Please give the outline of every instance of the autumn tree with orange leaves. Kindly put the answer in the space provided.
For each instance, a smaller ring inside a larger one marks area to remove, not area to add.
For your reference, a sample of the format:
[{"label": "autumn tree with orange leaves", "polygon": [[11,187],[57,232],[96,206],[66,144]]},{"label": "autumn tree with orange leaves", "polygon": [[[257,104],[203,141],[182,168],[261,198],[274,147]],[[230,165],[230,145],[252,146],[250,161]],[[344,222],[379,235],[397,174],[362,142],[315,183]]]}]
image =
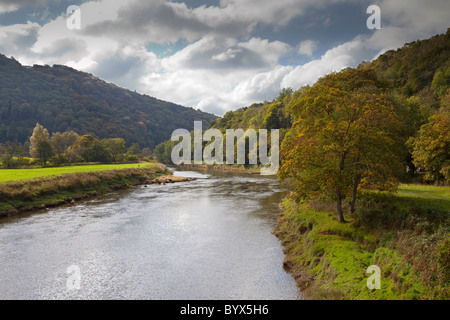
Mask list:
[{"label": "autumn tree with orange leaves", "polygon": [[333,73],[322,78],[303,95],[292,108],[294,119],[293,125],[283,141],[281,148],[282,163],[279,173],[280,180],[289,178],[293,181],[298,195],[305,198],[320,196],[336,201],[336,211],[338,220],[344,223],[343,201],[349,199],[351,213],[355,210],[358,189],[363,187],[384,190],[395,190],[397,183],[396,174],[401,167],[402,163],[399,151],[398,131],[403,125],[396,114],[393,104],[384,92],[386,84],[377,79],[375,72],[371,70],[359,70],[349,68],[339,73]]}]

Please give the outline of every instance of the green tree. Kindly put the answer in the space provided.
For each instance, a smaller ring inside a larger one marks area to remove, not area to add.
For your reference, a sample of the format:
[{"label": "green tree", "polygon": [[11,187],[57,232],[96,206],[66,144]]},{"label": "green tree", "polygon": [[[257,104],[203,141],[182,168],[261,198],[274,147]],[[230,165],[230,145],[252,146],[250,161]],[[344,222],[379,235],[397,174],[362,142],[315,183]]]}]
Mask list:
[{"label": "green tree", "polygon": [[71,145],[79,138],[78,134],[72,131],[66,131],[68,132],[60,133],[58,132],[53,134],[50,140],[51,140],[51,144],[54,152],[58,160],[58,162],[63,163],[64,161],[64,154]]},{"label": "green tree", "polygon": [[129,155],[136,155],[136,156],[140,154],[141,150],[139,144],[137,143],[133,143],[127,150],[126,154]]},{"label": "green tree", "polygon": [[437,70],[433,78],[431,85],[432,88],[440,98],[444,96],[445,92],[450,88],[450,66],[443,65],[439,70]]},{"label": "green tree", "polygon": [[281,148],[282,163],[279,174],[280,179],[293,179],[298,194],[303,197],[323,196],[335,200],[338,221],[345,221],[342,204],[345,199],[351,195],[351,208],[353,212],[359,186],[393,191],[396,185],[395,168],[400,168],[401,162],[397,155],[397,144],[395,138],[395,130],[401,126],[392,103],[383,92],[384,83],[378,80],[375,73],[371,70],[347,69],[339,73],[333,73],[321,79],[302,96],[293,108],[296,120],[283,141]]},{"label": "green tree", "polygon": [[423,124],[426,123],[429,116],[428,111],[421,102],[420,99],[414,96],[407,98],[396,93],[390,92],[389,94],[389,98],[393,103],[395,107],[395,111],[404,124],[402,127],[398,128],[399,149],[402,149],[402,158],[408,170],[403,174],[405,175],[414,176],[416,169],[412,159],[411,149],[408,145],[408,140],[415,135]]},{"label": "green tree", "polygon": [[72,145],[69,149],[69,151],[74,153],[84,161],[87,162],[108,162],[108,154],[102,146],[99,140],[91,135],[85,135],[78,138]]},{"label": "green tree", "polygon": [[153,153],[156,160],[162,163],[168,164],[172,164],[172,159],[171,155],[173,147],[178,143],[173,141],[169,140],[168,141],[161,143],[157,146],[156,147]]},{"label": "green tree", "polygon": [[148,148],[146,147],[142,149],[142,155],[145,157],[150,157],[152,156],[152,152],[150,148]]},{"label": "green tree", "polygon": [[20,160],[16,158],[22,158],[25,152],[22,146],[17,143],[13,142],[7,142],[3,144],[0,144],[0,161],[2,165],[6,168],[13,168],[15,167],[19,164]]},{"label": "green tree", "polygon": [[413,160],[416,166],[425,168],[426,172],[425,177],[426,180],[435,181],[440,181],[444,180],[446,183],[450,183],[450,111],[447,109],[440,112],[430,117],[429,122],[423,125],[420,129],[417,135],[413,140]]},{"label": "green tree", "polygon": [[283,102],[287,97],[289,98],[293,93],[293,89],[289,87],[290,88],[283,88],[280,93],[278,97],[277,96],[276,101],[281,102]]},{"label": "green tree", "polygon": [[47,162],[54,154],[54,152],[51,144],[49,140],[41,140],[43,141],[39,141],[37,145],[37,150],[38,158],[43,162],[41,163],[45,166]]},{"label": "green tree", "polygon": [[40,160],[45,167],[47,161],[53,154],[48,130],[38,123],[37,123],[30,138],[30,153],[32,157]]},{"label": "green tree", "polygon": [[102,139],[101,144],[104,149],[107,153],[111,160],[114,162],[120,161],[121,158],[125,152],[125,143],[124,139],[120,138],[112,138],[108,139]]}]

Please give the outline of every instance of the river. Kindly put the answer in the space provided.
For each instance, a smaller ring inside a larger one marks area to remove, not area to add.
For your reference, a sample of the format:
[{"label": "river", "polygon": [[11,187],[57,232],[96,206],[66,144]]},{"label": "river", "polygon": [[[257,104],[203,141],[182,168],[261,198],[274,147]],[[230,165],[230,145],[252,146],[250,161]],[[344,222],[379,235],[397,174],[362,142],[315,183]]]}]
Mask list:
[{"label": "river", "polygon": [[111,192],[100,197],[66,206],[0,220],[0,299],[166,299],[170,300],[227,299],[290,300],[303,298],[293,278],[281,267],[284,258],[281,242],[272,234],[279,210],[278,205],[285,193],[273,177],[225,172],[175,171],[175,175],[199,178],[194,181],[174,184],[139,186],[126,190]]}]

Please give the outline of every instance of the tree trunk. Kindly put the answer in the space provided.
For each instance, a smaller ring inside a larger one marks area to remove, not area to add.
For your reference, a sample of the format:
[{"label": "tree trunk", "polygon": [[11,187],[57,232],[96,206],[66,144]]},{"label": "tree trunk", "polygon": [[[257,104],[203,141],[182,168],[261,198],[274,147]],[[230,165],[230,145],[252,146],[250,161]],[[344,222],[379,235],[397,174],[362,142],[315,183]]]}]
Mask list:
[{"label": "tree trunk", "polygon": [[342,195],[340,191],[339,187],[336,188],[337,202],[336,211],[339,223],[340,222],[345,222],[342,206]]},{"label": "tree trunk", "polygon": [[354,177],[353,184],[352,197],[350,205],[350,213],[354,215],[356,202],[357,195],[357,191],[360,180],[361,179],[360,174],[356,173]]}]

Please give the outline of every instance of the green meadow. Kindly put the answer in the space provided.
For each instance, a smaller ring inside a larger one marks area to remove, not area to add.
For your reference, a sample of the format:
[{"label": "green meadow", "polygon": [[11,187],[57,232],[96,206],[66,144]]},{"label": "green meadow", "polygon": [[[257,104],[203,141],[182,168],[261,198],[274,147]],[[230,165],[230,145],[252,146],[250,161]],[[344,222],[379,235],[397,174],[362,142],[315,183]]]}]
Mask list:
[{"label": "green meadow", "polygon": [[93,172],[115,170],[127,169],[134,168],[141,168],[155,166],[151,163],[133,163],[131,164],[118,164],[96,165],[85,165],[75,166],[55,167],[46,168],[26,169],[0,169],[0,183],[12,181],[21,181],[51,176],[59,176],[65,174],[84,172]]},{"label": "green meadow", "polygon": [[401,184],[399,187],[398,194],[401,195],[417,197],[422,198],[432,198],[445,199],[450,200],[450,186],[437,186],[433,185],[413,184]]},{"label": "green meadow", "polygon": [[91,165],[53,168],[0,170],[0,216],[9,216],[22,212],[65,204],[69,202],[101,194],[108,191],[125,188],[133,185],[146,183],[162,175],[170,174],[166,167],[157,163],[141,163],[139,164],[101,165]]}]

